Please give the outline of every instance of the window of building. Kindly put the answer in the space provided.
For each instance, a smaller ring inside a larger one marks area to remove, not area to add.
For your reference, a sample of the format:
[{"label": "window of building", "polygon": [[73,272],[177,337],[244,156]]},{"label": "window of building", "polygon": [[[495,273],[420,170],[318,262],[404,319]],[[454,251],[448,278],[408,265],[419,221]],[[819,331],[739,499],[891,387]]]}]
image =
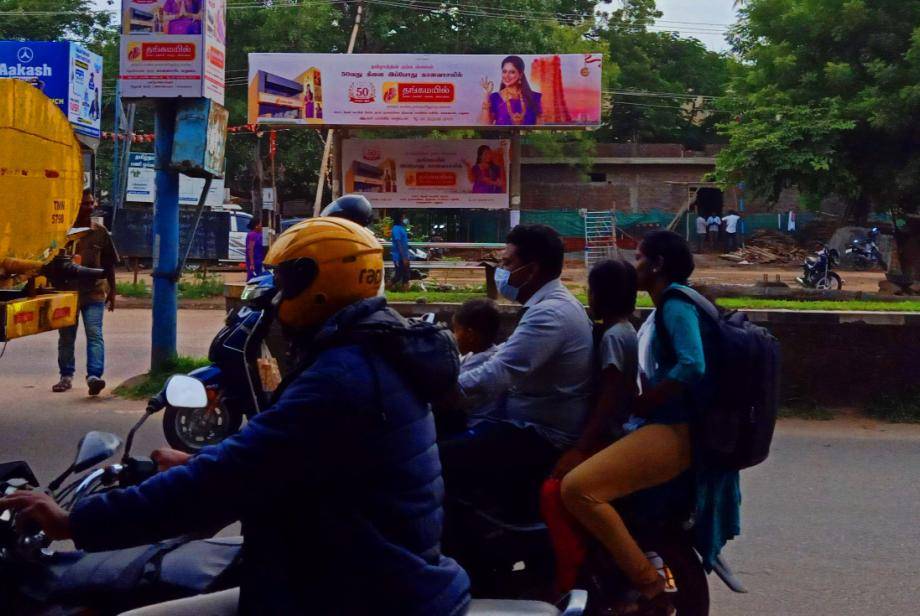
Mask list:
[{"label": "window of building", "polygon": [[590,182],[595,183],[603,183],[607,181],[607,173],[589,173]]}]

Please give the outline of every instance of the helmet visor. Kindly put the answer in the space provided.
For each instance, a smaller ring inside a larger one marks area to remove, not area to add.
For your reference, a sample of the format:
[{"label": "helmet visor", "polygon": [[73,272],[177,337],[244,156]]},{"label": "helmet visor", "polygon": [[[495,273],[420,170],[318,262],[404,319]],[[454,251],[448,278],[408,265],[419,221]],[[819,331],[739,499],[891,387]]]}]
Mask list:
[{"label": "helmet visor", "polygon": [[274,267],[273,271],[276,285],[280,291],[281,299],[291,299],[298,296],[309,287],[310,287],[317,277],[319,269],[315,260],[306,257],[285,261]]}]

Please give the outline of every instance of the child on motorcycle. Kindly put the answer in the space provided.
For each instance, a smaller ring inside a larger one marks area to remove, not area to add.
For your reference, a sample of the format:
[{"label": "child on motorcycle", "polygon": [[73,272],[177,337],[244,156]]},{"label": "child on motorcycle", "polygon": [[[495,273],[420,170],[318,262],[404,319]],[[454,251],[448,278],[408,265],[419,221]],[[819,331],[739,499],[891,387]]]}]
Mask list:
[{"label": "child on motorcycle", "polygon": [[[496,303],[489,299],[473,299],[465,302],[454,315],[452,321],[452,329],[456,338],[461,358],[461,372],[474,369],[486,362],[498,349],[496,343],[500,326],[500,315]],[[486,418],[500,412],[503,397],[482,396],[481,399],[472,398],[464,401],[465,418],[463,420],[463,428],[474,425]]]}]

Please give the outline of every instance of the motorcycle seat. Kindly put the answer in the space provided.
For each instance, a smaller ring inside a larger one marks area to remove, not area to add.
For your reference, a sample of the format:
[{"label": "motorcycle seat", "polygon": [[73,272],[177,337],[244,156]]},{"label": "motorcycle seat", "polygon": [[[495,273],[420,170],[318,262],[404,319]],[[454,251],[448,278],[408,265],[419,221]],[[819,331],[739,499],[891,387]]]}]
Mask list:
[{"label": "motorcycle seat", "polygon": [[477,599],[472,600],[468,611],[466,612],[467,616],[582,616],[587,603],[587,592],[583,590],[573,590],[561,601],[562,607],[558,607],[546,602],[531,600]]},{"label": "motorcycle seat", "polygon": [[473,599],[466,616],[559,616],[562,612],[552,604],[539,601],[524,600]]},{"label": "motorcycle seat", "polygon": [[809,256],[807,257],[806,258],[806,262],[810,264],[814,264],[818,262],[818,257]]}]

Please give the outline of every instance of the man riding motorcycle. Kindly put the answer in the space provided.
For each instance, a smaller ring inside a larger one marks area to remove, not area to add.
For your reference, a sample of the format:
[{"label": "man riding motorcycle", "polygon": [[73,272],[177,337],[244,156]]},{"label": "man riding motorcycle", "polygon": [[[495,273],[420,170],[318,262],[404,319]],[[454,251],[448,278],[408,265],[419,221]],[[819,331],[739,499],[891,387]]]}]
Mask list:
[{"label": "man riding motorcycle", "polygon": [[[296,370],[284,380],[270,408],[254,417],[241,432],[136,487],[104,493],[79,502],[69,515],[41,492],[22,492],[0,500],[0,508],[18,511],[18,524],[36,523],[53,539],[72,538],[77,546],[88,550],[113,549],[216,528],[241,519],[245,539],[238,611],[250,614],[462,614],[469,602],[468,578],[458,564],[440,553],[443,487],[431,413],[423,392],[430,375],[413,362],[414,373],[400,372],[401,361],[381,351],[379,332],[409,327],[377,294],[383,272],[382,249],[371,233],[346,219],[316,218],[299,224],[280,236],[266,256],[264,264],[273,267],[278,287],[277,316],[301,357]],[[193,598],[200,613],[227,613],[225,594],[206,606],[208,596]],[[437,371],[439,354],[429,351],[422,365]],[[375,345],[362,342],[367,332],[376,332]],[[446,364],[455,359],[443,353]],[[163,613],[180,610],[174,605]]]}]

